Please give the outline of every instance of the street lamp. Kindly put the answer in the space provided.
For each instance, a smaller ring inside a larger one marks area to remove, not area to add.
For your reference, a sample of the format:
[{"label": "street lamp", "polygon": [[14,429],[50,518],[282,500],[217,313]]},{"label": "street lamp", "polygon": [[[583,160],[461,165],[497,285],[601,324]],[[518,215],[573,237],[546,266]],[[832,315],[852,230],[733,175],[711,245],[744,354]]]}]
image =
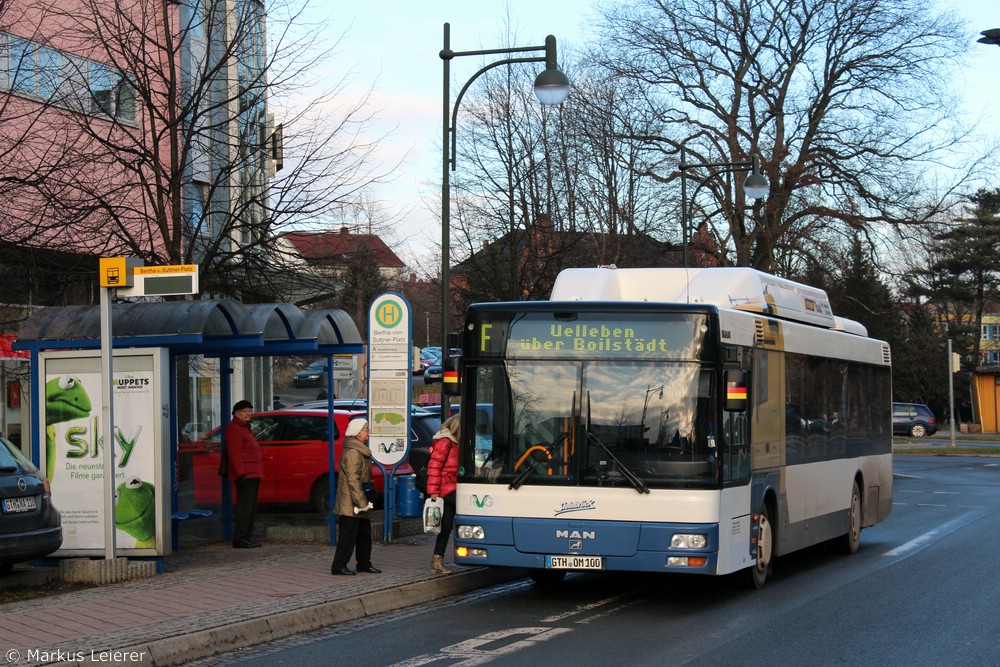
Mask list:
[{"label": "street lamp", "polygon": [[[450,23],[443,23],[443,47],[439,55],[443,62],[443,161],[442,184],[442,255],[441,288],[442,305],[441,326],[443,356],[448,356],[448,305],[450,301],[449,258],[450,226],[450,181],[449,168],[454,171],[456,164],[456,132],[455,127],[459,105],[467,89],[481,75],[497,66],[533,62],[545,62],[545,69],[535,78],[534,91],[537,98],[543,105],[558,105],[566,99],[570,89],[568,77],[557,68],[556,37],[547,35],[544,45],[538,46],[464,51],[452,51],[450,47]],[[452,107],[450,100],[450,63],[453,58],[463,56],[522,53],[543,51],[545,56],[518,57],[501,59],[484,66],[471,77],[460,90]]]},{"label": "street lamp", "polygon": [[981,32],[980,34],[984,36],[976,41],[980,43],[1000,46],[1000,28],[996,29],[989,29]]},{"label": "street lamp", "polygon": [[[682,145],[680,155],[680,162],[678,166],[681,173],[681,208],[684,260],[684,267],[688,268],[689,264],[688,251],[688,243],[690,223],[687,202],[687,170],[701,167],[715,169],[699,184],[699,188],[706,183],[708,179],[720,173],[743,171],[750,171],[743,185],[745,194],[752,199],[757,200],[767,195],[770,186],[768,180],[761,172],[759,155],[753,154],[750,161],[734,162],[700,163],[686,163],[687,155],[686,148]],[[697,195],[697,188],[693,195]]]},{"label": "street lamp", "polygon": [[656,387],[647,386],[641,418],[640,432],[639,437],[641,439],[645,438],[645,433],[646,429],[645,424],[645,420],[647,412],[648,402],[650,397],[653,393],[660,392],[658,397],[661,401],[663,397],[664,384]]}]

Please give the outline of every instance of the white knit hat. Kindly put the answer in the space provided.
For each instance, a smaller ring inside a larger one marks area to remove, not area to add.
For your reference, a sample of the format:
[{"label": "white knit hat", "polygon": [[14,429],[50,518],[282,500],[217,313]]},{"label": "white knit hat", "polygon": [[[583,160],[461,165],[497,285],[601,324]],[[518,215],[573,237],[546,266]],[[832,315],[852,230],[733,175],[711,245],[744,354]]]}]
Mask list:
[{"label": "white knit hat", "polygon": [[368,424],[367,420],[363,418],[358,418],[350,421],[345,432],[345,436],[357,436],[363,429],[367,428]]}]

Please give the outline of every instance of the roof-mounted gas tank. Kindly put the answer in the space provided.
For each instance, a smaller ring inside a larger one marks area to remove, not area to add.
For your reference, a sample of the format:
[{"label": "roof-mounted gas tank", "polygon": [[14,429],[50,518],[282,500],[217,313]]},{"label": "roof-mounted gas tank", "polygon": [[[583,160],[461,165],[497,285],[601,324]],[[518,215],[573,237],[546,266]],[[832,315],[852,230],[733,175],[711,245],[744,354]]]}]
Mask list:
[{"label": "roof-mounted gas tank", "polygon": [[561,272],[557,278],[550,299],[554,301],[627,301],[669,303],[702,303],[765,314],[833,329],[839,329],[866,336],[863,325],[834,317],[826,291],[748,268],[740,267],[687,269],[673,268],[618,269],[611,268],[568,269]]}]

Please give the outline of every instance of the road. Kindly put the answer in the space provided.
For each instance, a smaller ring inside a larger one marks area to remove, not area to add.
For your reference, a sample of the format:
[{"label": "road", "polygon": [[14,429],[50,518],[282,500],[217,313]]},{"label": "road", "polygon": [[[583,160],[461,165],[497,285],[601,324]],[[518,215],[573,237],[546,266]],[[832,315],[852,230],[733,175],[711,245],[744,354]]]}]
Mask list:
[{"label": "road", "polygon": [[896,457],[893,513],[887,522],[863,532],[861,549],[853,556],[832,555],[819,548],[780,559],[764,590],[740,591],[723,579],[659,575],[571,574],[559,589],[545,590],[523,581],[442,601],[429,608],[412,609],[337,627],[202,662],[213,665],[393,665],[411,667],[422,665],[626,665],[632,666],[781,664],[790,665],[885,665],[1000,664],[996,627],[1000,582],[993,567],[1000,543],[1000,460],[987,458]]}]

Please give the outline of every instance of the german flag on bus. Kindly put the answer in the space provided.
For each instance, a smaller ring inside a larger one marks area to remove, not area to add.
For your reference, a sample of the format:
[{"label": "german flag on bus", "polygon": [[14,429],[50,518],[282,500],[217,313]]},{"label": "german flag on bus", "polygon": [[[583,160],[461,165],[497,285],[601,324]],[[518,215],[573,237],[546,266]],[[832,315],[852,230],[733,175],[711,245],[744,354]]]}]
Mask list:
[{"label": "german flag on bus", "polygon": [[457,369],[451,369],[443,371],[443,383],[447,385],[448,384],[457,384],[459,380],[459,374]]},{"label": "german flag on bus", "polygon": [[727,384],[727,394],[726,396],[727,400],[747,400],[747,387],[732,382]]}]

